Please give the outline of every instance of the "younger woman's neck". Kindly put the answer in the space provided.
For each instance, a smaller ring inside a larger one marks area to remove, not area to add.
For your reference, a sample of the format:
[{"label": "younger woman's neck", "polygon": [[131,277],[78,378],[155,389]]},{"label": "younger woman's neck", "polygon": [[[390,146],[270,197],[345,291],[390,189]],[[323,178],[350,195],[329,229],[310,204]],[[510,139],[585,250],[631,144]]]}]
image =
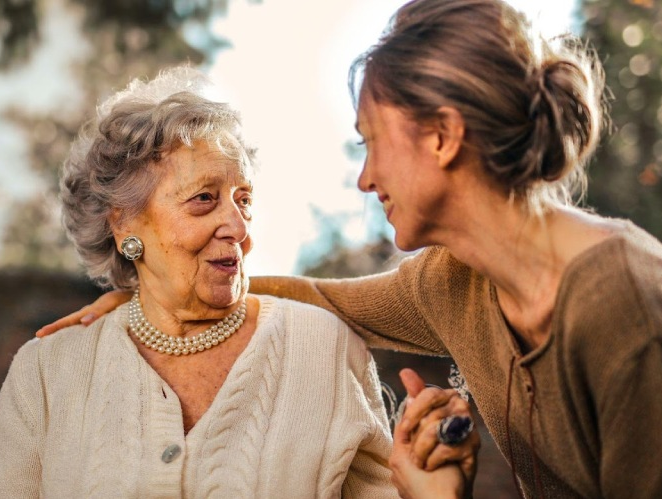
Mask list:
[{"label": "younger woman's neck", "polygon": [[521,203],[494,195],[493,199],[483,197],[484,202],[474,202],[454,231],[448,233],[444,243],[455,257],[489,279],[495,285],[500,305],[507,320],[525,344],[532,348],[543,342],[550,328],[552,313],[560,280],[567,263],[567,255],[559,241],[558,226],[559,210],[553,209],[542,215],[531,214]]},{"label": "younger woman's neck", "polygon": [[475,203],[457,228],[448,234],[444,243],[455,257],[491,280],[496,288],[500,306],[508,322],[530,347],[535,347],[545,339],[551,328],[551,318],[562,277],[569,263],[582,252],[605,239],[619,229],[619,224],[608,221],[573,208],[551,207],[543,214],[533,214],[523,204],[510,200],[494,200],[490,203]]}]

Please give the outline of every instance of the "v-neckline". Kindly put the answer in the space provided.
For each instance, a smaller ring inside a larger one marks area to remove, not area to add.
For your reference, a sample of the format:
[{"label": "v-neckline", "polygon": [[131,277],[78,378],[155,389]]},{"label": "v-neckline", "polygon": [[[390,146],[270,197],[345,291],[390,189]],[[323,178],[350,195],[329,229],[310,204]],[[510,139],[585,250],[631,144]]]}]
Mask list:
[{"label": "v-neckline", "polygon": [[630,230],[630,225],[625,225],[622,230],[615,232],[603,240],[581,252],[571,259],[561,276],[557,290],[553,309],[549,334],[541,344],[527,352],[523,353],[514,332],[510,326],[499,304],[496,285],[488,279],[490,299],[493,313],[497,314],[499,325],[506,334],[512,351],[519,364],[530,364],[543,355],[552,342],[561,320],[559,304],[568,292],[571,278],[575,273],[575,269],[582,266],[584,261],[591,258],[604,247],[614,243],[614,241],[622,240]]}]

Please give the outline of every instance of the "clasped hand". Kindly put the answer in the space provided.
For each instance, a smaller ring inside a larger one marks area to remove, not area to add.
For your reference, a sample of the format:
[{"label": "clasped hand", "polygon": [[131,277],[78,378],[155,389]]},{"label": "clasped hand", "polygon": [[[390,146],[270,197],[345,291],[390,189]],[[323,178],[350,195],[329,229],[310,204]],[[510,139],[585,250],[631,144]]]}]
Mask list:
[{"label": "clasped hand", "polygon": [[439,442],[437,435],[439,424],[445,418],[452,415],[470,417],[471,411],[469,404],[459,396],[455,390],[435,387],[428,387],[416,372],[410,369],[405,369],[399,373],[408,395],[404,413],[394,430],[394,446],[389,463],[392,473],[392,481],[397,488],[400,496],[406,499],[441,498],[462,498],[471,497],[477,464],[476,458],[480,445],[480,438],[475,427],[464,441],[457,445],[445,445]]}]

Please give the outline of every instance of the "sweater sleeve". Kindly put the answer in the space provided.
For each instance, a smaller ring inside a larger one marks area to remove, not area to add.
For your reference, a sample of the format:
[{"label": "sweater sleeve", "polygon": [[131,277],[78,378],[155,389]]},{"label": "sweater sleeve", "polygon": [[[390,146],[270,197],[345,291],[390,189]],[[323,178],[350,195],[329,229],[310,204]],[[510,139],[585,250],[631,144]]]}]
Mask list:
[{"label": "sweater sleeve", "polygon": [[360,404],[361,418],[368,422],[370,430],[360,445],[351,463],[342,488],[342,498],[347,499],[377,499],[398,498],[398,493],[390,481],[390,471],[388,467],[388,460],[392,447],[392,439],[389,425],[381,393],[381,385],[377,374],[375,362],[369,352],[364,350],[364,368],[361,383],[363,403]]},{"label": "sweater sleeve", "polygon": [[660,426],[662,419],[662,345],[659,340],[652,340],[624,362],[620,363],[616,373],[598,401],[600,439],[602,443],[600,463],[600,471],[602,496],[606,498],[634,497],[641,498],[662,498],[662,460],[658,458],[662,444],[662,432]]},{"label": "sweater sleeve", "polygon": [[413,353],[432,355],[448,355],[446,349],[420,310],[419,295],[420,288],[419,280],[426,267],[426,250],[417,255],[406,259],[393,271],[359,278],[341,279],[321,279],[301,277],[251,277],[250,291],[257,294],[268,294],[312,304],[329,310],[351,327],[372,348],[391,349]]},{"label": "sweater sleeve", "polygon": [[44,430],[45,401],[40,386],[40,374],[38,365],[37,344],[38,340],[32,340],[21,348],[14,359],[0,393],[0,444],[3,450],[0,462],[0,497],[13,498],[31,498],[40,496],[41,471],[40,451]]},{"label": "sweater sleeve", "polygon": [[563,297],[560,301],[565,307],[566,334],[570,340],[567,351],[570,362],[566,371],[570,384],[569,388],[578,416],[577,424],[583,425],[586,441],[581,443],[590,447],[598,460],[600,496],[607,498],[633,497],[642,498],[662,497],[662,460],[657,458],[662,448],[662,282],[662,249],[659,244],[650,251],[643,245],[615,238],[607,246],[577,262],[571,277],[566,280]]}]

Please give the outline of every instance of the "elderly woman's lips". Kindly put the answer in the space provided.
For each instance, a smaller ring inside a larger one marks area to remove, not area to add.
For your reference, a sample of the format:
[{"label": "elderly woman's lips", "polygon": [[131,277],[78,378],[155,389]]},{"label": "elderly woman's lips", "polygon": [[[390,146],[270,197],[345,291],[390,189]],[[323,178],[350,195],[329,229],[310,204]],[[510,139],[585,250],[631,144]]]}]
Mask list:
[{"label": "elderly woman's lips", "polygon": [[238,266],[239,260],[236,258],[229,258],[225,259],[221,259],[211,260],[208,262],[215,268],[222,271],[227,272],[233,273],[238,270]]}]

